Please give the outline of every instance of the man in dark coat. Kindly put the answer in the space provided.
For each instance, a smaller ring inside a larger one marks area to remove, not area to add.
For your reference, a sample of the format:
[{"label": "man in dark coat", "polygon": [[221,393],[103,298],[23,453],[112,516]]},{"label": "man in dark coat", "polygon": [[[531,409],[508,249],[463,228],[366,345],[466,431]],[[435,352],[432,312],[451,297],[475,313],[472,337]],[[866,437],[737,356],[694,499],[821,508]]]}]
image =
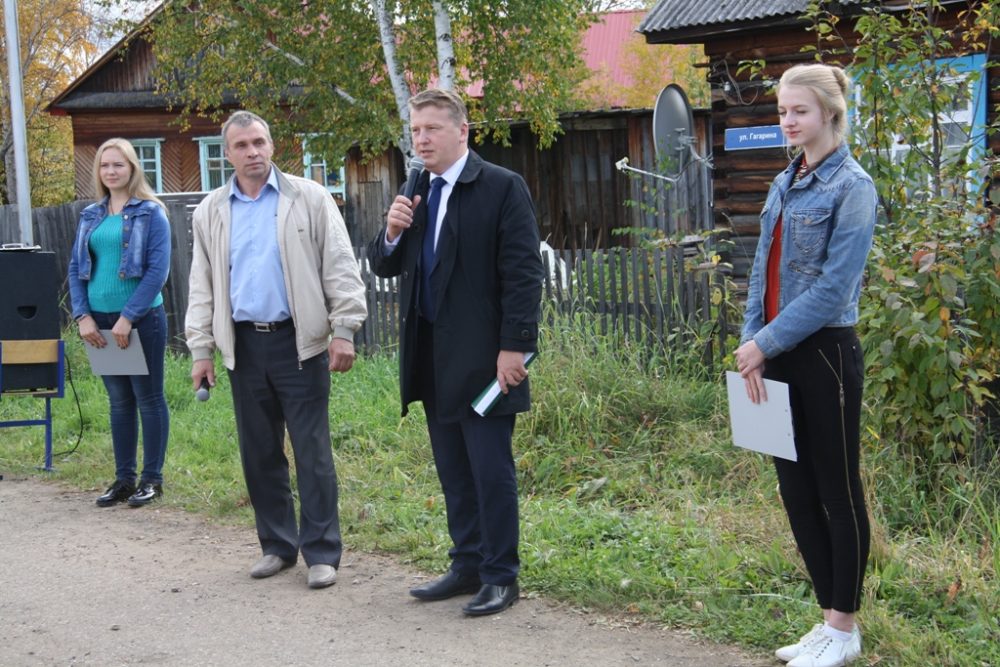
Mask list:
[{"label": "man in dark coat", "polygon": [[[461,594],[476,593],[463,610],[469,616],[493,614],[508,608],[518,597],[518,505],[516,475],[511,446],[515,415],[531,407],[524,354],[536,351],[543,268],[539,252],[539,235],[530,194],[521,176],[485,161],[467,148],[469,127],[465,105],[454,92],[432,89],[414,96],[409,102],[414,149],[426,165],[412,200],[399,194],[389,209],[386,226],[369,245],[368,256],[373,272],[382,277],[401,276],[401,325],[400,382],[403,415],[412,401],[423,401],[433,454],[445,500],[449,532],[453,542],[450,570],[440,578],[409,591],[420,600],[444,600]],[[495,379],[503,394],[485,417],[472,410],[472,401]]]}]

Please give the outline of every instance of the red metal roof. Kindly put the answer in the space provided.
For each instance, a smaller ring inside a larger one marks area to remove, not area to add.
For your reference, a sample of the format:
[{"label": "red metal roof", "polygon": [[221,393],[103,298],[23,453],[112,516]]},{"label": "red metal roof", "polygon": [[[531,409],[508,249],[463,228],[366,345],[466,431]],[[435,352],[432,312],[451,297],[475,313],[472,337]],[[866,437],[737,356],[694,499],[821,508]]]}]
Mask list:
[{"label": "red metal roof", "polygon": [[603,15],[590,26],[582,38],[583,58],[588,69],[592,72],[607,72],[612,82],[629,88],[634,82],[624,66],[624,48],[629,39],[643,41],[643,37],[634,31],[647,10],[628,10],[607,13]]}]

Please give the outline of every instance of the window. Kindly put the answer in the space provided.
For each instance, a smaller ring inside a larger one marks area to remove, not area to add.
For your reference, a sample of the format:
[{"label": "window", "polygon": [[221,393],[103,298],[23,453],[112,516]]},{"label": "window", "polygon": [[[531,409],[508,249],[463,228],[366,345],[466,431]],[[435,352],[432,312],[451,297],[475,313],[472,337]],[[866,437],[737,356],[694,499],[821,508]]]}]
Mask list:
[{"label": "window", "polygon": [[151,188],[157,193],[163,192],[160,153],[160,146],[163,139],[135,139],[130,142],[135,150],[141,167]]},{"label": "window", "polygon": [[308,152],[308,143],[303,141],[303,150],[304,176],[324,186],[332,194],[340,205],[345,201],[345,171],[342,165],[339,169],[329,169],[325,160]]},{"label": "window", "polygon": [[[939,59],[934,62],[935,67],[949,72],[952,76],[944,79],[944,83],[955,86],[955,92],[948,105],[937,113],[937,118],[943,143],[941,155],[944,161],[955,163],[962,158],[963,147],[970,147],[965,163],[974,163],[982,157],[986,149],[986,58],[983,53],[969,56]],[[898,165],[906,164],[914,147],[903,133],[897,133],[895,141],[891,147],[891,160]],[[978,186],[979,177],[970,171],[964,184],[958,187],[973,191]],[[860,86],[855,88],[855,108],[861,105]],[[855,117],[864,126],[868,122]],[[910,186],[917,187],[919,183],[911,181]]]},{"label": "window", "polygon": [[199,161],[201,176],[201,190],[209,191],[224,185],[233,173],[234,169],[226,159],[224,153],[222,139],[218,136],[198,139],[199,145]]},{"label": "window", "polygon": [[[970,157],[971,161],[981,156],[985,146],[985,55],[979,54],[955,59],[939,60],[935,64],[953,69],[957,75],[945,81],[951,84],[958,83],[969,79],[969,72],[979,72],[979,76],[972,80],[968,81],[968,85],[957,87],[957,92],[948,107],[939,112],[938,117],[944,143],[944,157],[954,159],[962,146],[972,138],[974,145]],[[899,163],[911,148],[900,135],[893,149],[893,160]]]}]

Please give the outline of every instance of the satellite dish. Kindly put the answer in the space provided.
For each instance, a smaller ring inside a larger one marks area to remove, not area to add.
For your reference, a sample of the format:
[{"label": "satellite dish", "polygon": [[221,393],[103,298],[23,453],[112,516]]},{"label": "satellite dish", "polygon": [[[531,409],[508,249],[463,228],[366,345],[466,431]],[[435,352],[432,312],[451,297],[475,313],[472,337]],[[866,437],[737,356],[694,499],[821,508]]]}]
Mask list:
[{"label": "satellite dish", "polygon": [[671,171],[683,170],[689,160],[693,143],[693,115],[687,96],[679,85],[671,83],[662,89],[657,97],[653,113],[653,135],[658,165],[668,164]]}]

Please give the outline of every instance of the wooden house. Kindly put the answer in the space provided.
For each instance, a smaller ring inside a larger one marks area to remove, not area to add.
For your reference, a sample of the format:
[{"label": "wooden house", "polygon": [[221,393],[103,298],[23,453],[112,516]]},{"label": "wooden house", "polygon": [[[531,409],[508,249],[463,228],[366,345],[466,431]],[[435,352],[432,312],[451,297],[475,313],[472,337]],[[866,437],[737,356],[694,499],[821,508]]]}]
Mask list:
[{"label": "wooden house", "polygon": [[[679,214],[657,207],[625,206],[626,200],[649,200],[648,187],[614,170],[616,162],[627,155],[634,166],[653,170],[652,110],[611,108],[566,114],[561,119],[564,132],[552,147],[542,151],[526,125],[514,124],[509,148],[485,143],[474,147],[487,159],[512,168],[525,176],[537,205],[541,236],[557,248],[590,248],[626,244],[629,238],[613,235],[613,229],[652,227],[668,232],[689,231],[710,227],[707,178],[693,179],[691,195],[684,193],[685,210]],[[232,171],[225,159],[218,124],[203,117],[191,117],[184,126],[177,123],[178,114],[170,109],[168,97],[155,91],[156,60],[142,25],[111,49],[51,102],[47,111],[72,118],[77,198],[88,199],[94,196],[91,171],[97,146],[114,135],[130,139],[136,148],[151,184],[158,193],[201,193],[223,184]],[[360,245],[382,226],[385,211],[405,177],[403,156],[394,148],[364,162],[356,148],[347,155],[342,168],[328,169],[326,163],[303,153],[302,146],[279,146],[275,162],[286,172],[303,174],[325,184],[340,204],[355,244]],[[630,39],[642,39],[633,31],[643,12],[620,12],[607,15],[593,25],[584,40],[588,65],[622,78],[619,46]],[[703,121],[698,149],[706,151],[708,138]],[[229,99],[224,110],[238,108],[239,100]],[[648,102],[651,108],[657,91],[651,89]]]},{"label": "wooden house", "polygon": [[[776,80],[789,65],[814,60],[814,54],[802,51],[805,45],[817,45],[816,33],[806,30],[807,24],[802,17],[810,0],[742,0],[738,2],[705,2],[701,0],[658,0],[637,28],[649,44],[702,44],[707,58],[707,76],[712,90],[711,129],[713,161],[714,225],[731,229],[737,242],[733,259],[736,276],[747,274],[758,236],[759,214],[771,179],[787,165],[788,157],[783,148],[764,148],[748,150],[726,150],[726,130],[778,125],[776,102],[760,78],[752,81],[749,72],[739,72],[741,61],[765,60],[763,79]],[[970,57],[970,62],[987,71],[980,81],[984,94],[970,99],[969,116],[992,122],[989,112],[1000,102],[1000,67],[993,52]],[[838,28],[849,45],[855,43],[854,20],[868,5],[879,4],[891,11],[908,9],[909,1],[840,0],[823,6],[840,17]],[[976,3],[968,0],[944,0],[940,25],[953,25],[959,12]],[[1000,135],[993,135],[989,149],[996,153],[1000,146]]]}]

